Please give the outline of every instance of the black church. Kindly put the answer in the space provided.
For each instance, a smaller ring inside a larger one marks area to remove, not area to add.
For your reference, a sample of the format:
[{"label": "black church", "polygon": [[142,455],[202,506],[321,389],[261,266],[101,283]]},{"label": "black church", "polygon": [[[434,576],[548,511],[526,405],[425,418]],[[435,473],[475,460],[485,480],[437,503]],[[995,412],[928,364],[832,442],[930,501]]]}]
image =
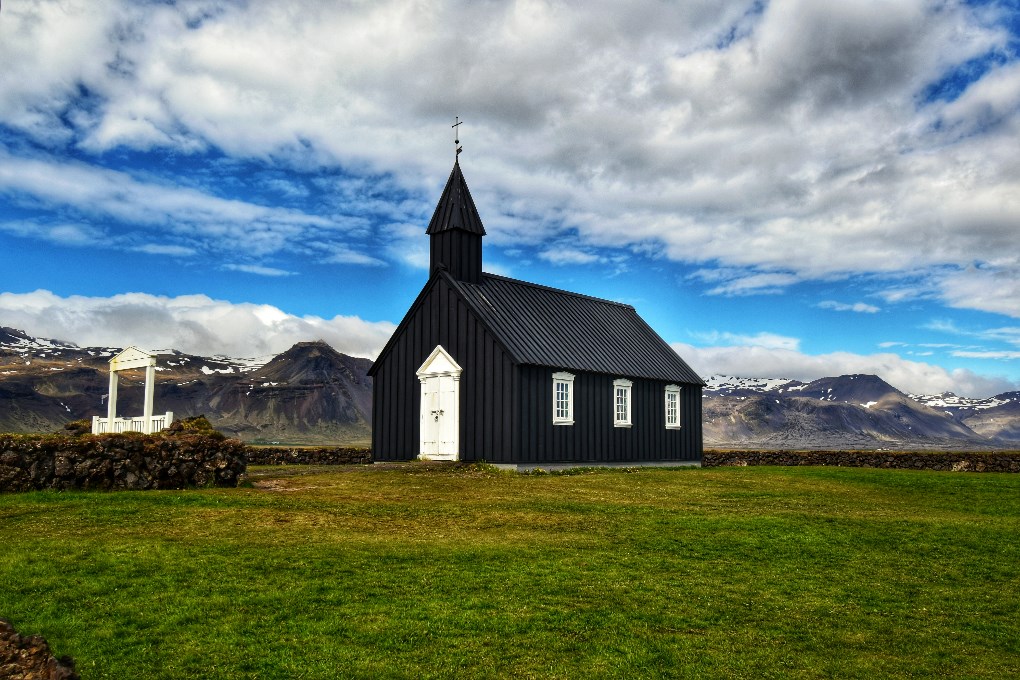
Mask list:
[{"label": "black church", "polygon": [[458,162],[454,166],[426,233],[430,239],[430,277],[369,371],[374,381],[372,428],[373,456],[376,461],[400,461],[416,459],[475,461],[516,465],[695,462],[702,458],[702,380],[638,315],[632,306],[482,272],[482,241],[485,231]]}]

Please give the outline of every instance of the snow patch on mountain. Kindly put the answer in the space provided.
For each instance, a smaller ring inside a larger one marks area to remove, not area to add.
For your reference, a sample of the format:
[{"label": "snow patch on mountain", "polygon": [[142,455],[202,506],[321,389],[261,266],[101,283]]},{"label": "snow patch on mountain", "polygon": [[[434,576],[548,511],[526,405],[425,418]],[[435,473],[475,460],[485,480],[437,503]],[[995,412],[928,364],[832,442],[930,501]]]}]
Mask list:
[{"label": "snow patch on mountain", "polygon": [[[712,375],[705,378],[707,392],[727,393],[742,390],[761,392],[777,391],[785,387],[787,391],[798,388],[801,384],[789,378],[743,378],[719,375]],[[794,387],[788,387],[792,383]]]},{"label": "snow patch on mountain", "polygon": [[958,396],[951,392],[947,392],[937,395],[924,395],[908,394],[909,397],[932,408],[959,410],[967,409],[975,411],[989,409],[1015,402],[1020,402],[1020,393],[1016,392],[1006,393],[986,398],[970,398]]},{"label": "snow patch on mountain", "polygon": [[[810,383],[804,383],[786,378],[742,378],[733,376],[711,375],[704,379],[706,383],[705,396],[734,396],[744,393],[778,393],[793,396],[810,388],[808,392],[815,392],[821,384],[831,383],[834,379],[828,378]],[[1020,404],[1020,392],[1010,392],[984,398],[961,397],[949,391],[938,395],[906,394],[912,400],[928,407],[954,415],[969,411],[973,412],[987,410],[1014,403]],[[837,401],[832,387],[822,387],[816,397],[822,401]],[[839,399],[848,403],[857,403],[866,410],[879,403],[869,398],[859,402],[855,400]],[[843,377],[849,382],[864,378],[875,379],[869,376],[852,375]]]}]

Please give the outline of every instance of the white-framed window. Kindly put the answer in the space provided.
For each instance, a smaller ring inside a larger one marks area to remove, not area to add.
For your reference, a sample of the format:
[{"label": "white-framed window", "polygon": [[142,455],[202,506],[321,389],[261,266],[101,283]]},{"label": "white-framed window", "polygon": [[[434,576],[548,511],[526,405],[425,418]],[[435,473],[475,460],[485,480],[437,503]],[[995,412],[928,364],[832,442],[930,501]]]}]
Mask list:
[{"label": "white-framed window", "polygon": [[680,397],[681,389],[678,385],[670,384],[665,387],[664,397],[665,413],[665,427],[668,429],[677,429],[681,428],[680,412]]},{"label": "white-framed window", "polygon": [[553,376],[553,425],[574,425],[573,390],[574,375],[566,372],[555,372]]},{"label": "white-framed window", "polygon": [[616,379],[614,383],[614,427],[631,427],[631,404],[632,382],[625,379]]}]

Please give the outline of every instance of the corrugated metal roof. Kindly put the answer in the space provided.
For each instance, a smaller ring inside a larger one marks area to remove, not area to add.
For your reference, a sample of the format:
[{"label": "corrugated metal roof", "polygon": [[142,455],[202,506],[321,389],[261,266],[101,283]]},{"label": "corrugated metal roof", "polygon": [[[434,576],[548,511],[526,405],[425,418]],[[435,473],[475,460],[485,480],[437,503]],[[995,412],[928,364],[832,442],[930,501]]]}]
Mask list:
[{"label": "corrugated metal roof", "polygon": [[461,293],[506,348],[520,363],[692,384],[703,384],[702,380],[671,347],[643,321],[632,306],[490,274],[483,274],[482,283],[474,284],[448,279]]},{"label": "corrugated metal roof", "polygon": [[480,217],[460,168],[459,162],[456,162],[427,229],[426,233],[430,235],[449,230],[458,229],[471,233],[482,235],[486,234]]}]

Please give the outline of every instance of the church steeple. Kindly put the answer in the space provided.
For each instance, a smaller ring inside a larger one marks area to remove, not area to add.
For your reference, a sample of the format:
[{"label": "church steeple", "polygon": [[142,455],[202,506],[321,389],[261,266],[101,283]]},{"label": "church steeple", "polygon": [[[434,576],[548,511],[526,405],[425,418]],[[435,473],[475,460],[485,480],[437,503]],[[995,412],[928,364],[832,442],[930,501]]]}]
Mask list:
[{"label": "church steeple", "polygon": [[430,276],[442,265],[456,279],[470,283],[481,283],[482,238],[486,233],[457,160],[455,164],[426,232],[430,237]]}]

